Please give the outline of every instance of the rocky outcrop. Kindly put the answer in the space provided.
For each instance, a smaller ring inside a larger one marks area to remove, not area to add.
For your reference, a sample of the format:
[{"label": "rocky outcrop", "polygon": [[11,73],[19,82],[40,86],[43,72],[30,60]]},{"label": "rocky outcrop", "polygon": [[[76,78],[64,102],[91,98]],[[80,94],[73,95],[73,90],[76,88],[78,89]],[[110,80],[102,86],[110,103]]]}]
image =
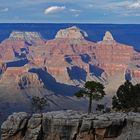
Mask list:
[{"label": "rocky outcrop", "polygon": [[51,112],[40,114],[35,114],[31,116],[26,113],[14,113],[13,115],[9,116],[7,120],[2,124],[1,128],[2,134],[1,139],[4,140],[38,140],[129,140],[135,140],[140,138],[140,114],[133,113],[123,114],[125,113],[120,113],[98,114],[92,114],[88,115],[85,113],[68,110],[69,111],[63,111]]},{"label": "rocky outcrop", "polygon": [[2,74],[6,69],[6,64],[4,62],[0,61],[0,74]]},{"label": "rocky outcrop", "polygon": [[40,39],[41,37],[41,35],[37,32],[23,32],[17,31],[13,31],[10,35],[9,39],[13,40],[11,39],[16,40],[30,40],[31,41],[35,39]]},{"label": "rocky outcrop", "polygon": [[19,67],[11,67],[7,68],[3,74],[2,75],[0,81],[1,84],[10,85],[14,84],[12,83],[17,83],[17,81],[18,77],[24,73],[28,72],[28,66],[26,65],[27,66]]},{"label": "rocky outcrop", "polygon": [[26,65],[22,67],[15,67],[7,68],[3,74],[2,75],[0,80],[0,84],[6,86],[15,86],[17,88],[23,89],[27,88],[36,87],[43,87],[43,84],[41,80],[36,73],[28,72],[29,68],[29,65]]},{"label": "rocky outcrop", "polygon": [[66,29],[64,29],[60,30],[56,35],[55,38],[61,39],[65,39],[63,38],[68,39],[85,39],[83,38],[88,36],[87,33],[81,30],[75,26],[74,26]]},{"label": "rocky outcrop", "polygon": [[104,38],[103,36],[103,41],[114,41],[114,39],[112,35],[108,30],[105,34]]},{"label": "rocky outcrop", "polygon": [[29,45],[30,46],[43,46],[45,42],[41,35],[39,34],[41,33],[35,32],[25,32],[15,31],[11,33],[9,39],[9,40],[14,41],[24,41],[26,47],[27,46]]},{"label": "rocky outcrop", "polygon": [[28,52],[28,47],[33,46],[41,46],[45,45],[45,42],[41,36],[38,32],[25,32],[13,31],[10,35],[8,39],[4,40],[0,45],[0,56],[3,61],[13,61],[16,57],[20,58],[22,57],[26,57],[26,55]]},{"label": "rocky outcrop", "polygon": [[18,76],[18,84],[20,88],[20,89],[24,89],[34,87],[43,87],[43,81],[42,83],[41,79],[39,79],[38,75],[35,73],[25,72],[27,73],[23,73],[23,74]]}]

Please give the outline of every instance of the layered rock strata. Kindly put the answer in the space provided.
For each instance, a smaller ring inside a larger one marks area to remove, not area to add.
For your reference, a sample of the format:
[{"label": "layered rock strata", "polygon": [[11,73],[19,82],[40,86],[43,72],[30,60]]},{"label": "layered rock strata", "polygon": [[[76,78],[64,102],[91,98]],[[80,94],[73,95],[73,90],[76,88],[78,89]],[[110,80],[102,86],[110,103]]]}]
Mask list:
[{"label": "layered rock strata", "polygon": [[24,113],[14,113],[13,115],[9,116],[7,120],[2,124],[1,129],[2,134],[1,139],[4,140],[129,140],[139,140],[140,138],[140,114],[133,113],[123,114],[125,113],[120,113],[98,114],[92,114],[88,115],[84,113],[80,112],[73,111],[67,110],[69,111],[47,112],[49,113],[37,114],[33,114],[31,117],[29,114],[22,112]]},{"label": "layered rock strata", "polygon": [[[36,32],[12,32],[9,38],[3,41],[0,45],[0,58],[1,62],[5,65],[0,64],[0,69],[1,73],[3,73],[2,77],[4,77],[7,72],[11,69],[16,72],[18,68],[17,69],[15,65],[11,68],[7,68],[5,67],[7,63],[17,60],[25,58],[27,59],[30,66],[29,70],[33,68],[41,69],[45,70],[43,72],[51,75],[58,83],[77,86],[82,86],[85,81],[92,80],[98,81],[102,83],[107,87],[108,91],[106,92],[110,92],[109,85],[112,81],[109,81],[116,75],[122,75],[123,82],[127,76],[129,71],[130,79],[139,82],[140,76],[140,69],[139,65],[140,59],[140,53],[135,51],[132,46],[130,46],[119,43],[114,39],[112,34],[108,30],[105,34],[102,41],[97,42],[97,43],[86,40],[87,35],[88,34],[75,26],[73,27],[62,29],[56,33],[55,39],[46,41],[42,38],[40,34]],[[115,85],[115,90],[122,83],[117,81],[118,85]],[[117,91],[114,91],[111,90],[112,94]]]}]

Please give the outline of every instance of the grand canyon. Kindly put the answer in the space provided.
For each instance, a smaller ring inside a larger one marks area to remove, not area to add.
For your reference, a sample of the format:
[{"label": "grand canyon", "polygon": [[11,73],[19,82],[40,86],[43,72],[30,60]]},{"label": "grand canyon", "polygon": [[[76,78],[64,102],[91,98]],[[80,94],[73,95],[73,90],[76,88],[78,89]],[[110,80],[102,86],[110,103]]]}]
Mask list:
[{"label": "grand canyon", "polygon": [[[23,90],[33,86],[38,87],[48,87],[51,91],[51,86],[47,81],[47,76],[52,78],[54,81],[51,83],[55,82],[58,84],[66,86],[73,88],[82,86],[85,81],[90,80],[96,80],[101,82],[105,85],[107,93],[113,94],[115,91],[115,86],[112,92],[110,84],[115,80],[116,86],[120,85],[122,80],[128,79],[134,82],[139,82],[140,74],[139,64],[140,58],[140,53],[134,50],[133,46],[130,46],[116,42],[111,33],[108,31],[104,34],[103,40],[95,43],[87,40],[86,37],[88,36],[86,32],[81,30],[75,26],[69,28],[61,30],[56,33],[55,39],[51,40],[46,40],[37,32],[12,32],[8,38],[1,42],[0,47],[0,66],[1,78],[0,83],[4,86],[14,86],[18,89]],[[57,91],[64,95],[68,95],[67,91]],[[46,77],[41,75],[46,75]],[[117,78],[114,77],[117,75]]]},{"label": "grand canyon", "polygon": [[31,108],[30,103],[32,96],[36,96],[45,97],[48,99],[50,105],[45,110],[64,110],[68,109],[81,110],[86,110],[87,106],[87,99],[78,99],[73,96],[75,92],[79,90],[83,85],[87,81],[97,81],[102,83],[105,87],[106,95],[102,101],[108,106],[112,105],[111,104],[111,98],[116,92],[119,86],[126,80],[130,80],[133,84],[140,83],[140,53],[131,46],[117,42],[110,31],[106,31],[103,36],[101,41],[94,42],[87,39],[88,35],[86,32],[75,26],[73,26],[68,28],[62,29],[57,32],[54,39],[46,40],[39,32],[19,31],[15,31],[11,32],[8,38],[4,40],[0,43],[0,101],[1,123],[6,116],[14,112],[23,111],[30,112]]}]

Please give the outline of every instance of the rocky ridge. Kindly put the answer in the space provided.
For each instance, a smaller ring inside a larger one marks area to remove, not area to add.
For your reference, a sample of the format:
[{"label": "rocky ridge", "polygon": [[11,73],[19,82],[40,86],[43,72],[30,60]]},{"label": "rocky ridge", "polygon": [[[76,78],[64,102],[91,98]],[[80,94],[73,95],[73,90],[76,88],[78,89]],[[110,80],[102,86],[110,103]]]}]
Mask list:
[{"label": "rocky ridge", "polygon": [[22,40],[30,39],[29,40],[37,39],[41,39],[41,35],[37,32],[22,32],[18,31],[14,31],[10,34],[9,39],[13,40],[11,39],[19,40],[17,39]]},{"label": "rocky ridge", "polygon": [[2,124],[1,129],[2,134],[1,139],[2,140],[36,140],[129,140],[138,140],[140,137],[140,114],[138,113],[127,113],[129,114],[121,113],[116,113],[96,114],[92,114],[88,115],[85,113],[68,110],[69,111],[63,111],[51,112],[40,114],[34,114],[31,116],[28,114],[23,112],[19,113],[14,113],[13,115],[9,116],[7,120]]}]

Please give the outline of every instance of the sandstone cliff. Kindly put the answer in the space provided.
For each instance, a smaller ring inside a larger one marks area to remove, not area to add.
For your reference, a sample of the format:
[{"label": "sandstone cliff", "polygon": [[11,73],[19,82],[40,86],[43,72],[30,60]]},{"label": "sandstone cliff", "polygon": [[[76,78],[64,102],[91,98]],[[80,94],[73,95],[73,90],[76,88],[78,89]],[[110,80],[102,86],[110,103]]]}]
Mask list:
[{"label": "sandstone cliff", "polygon": [[7,120],[2,124],[1,128],[2,134],[1,139],[4,140],[139,140],[140,138],[140,114],[133,113],[123,114],[125,113],[120,113],[98,114],[92,114],[88,115],[84,113],[80,112],[73,111],[67,110],[69,111],[47,112],[49,113],[38,114],[34,114],[31,116],[28,114],[23,112],[21,113],[14,113],[13,115],[9,116]]}]

